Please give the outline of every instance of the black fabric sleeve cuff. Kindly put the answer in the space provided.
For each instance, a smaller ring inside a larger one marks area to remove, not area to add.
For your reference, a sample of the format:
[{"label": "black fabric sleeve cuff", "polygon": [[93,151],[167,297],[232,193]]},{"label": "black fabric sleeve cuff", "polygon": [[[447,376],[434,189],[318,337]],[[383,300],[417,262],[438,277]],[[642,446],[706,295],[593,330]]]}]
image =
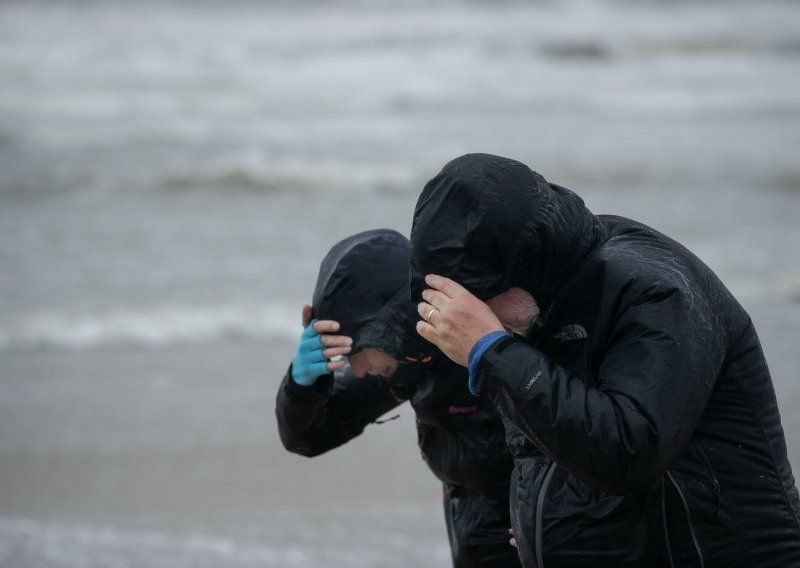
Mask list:
[{"label": "black fabric sleeve cuff", "polygon": [[291,365],[284,378],[285,391],[288,396],[293,402],[307,406],[313,406],[315,403],[324,401],[330,396],[333,379],[333,374],[324,375],[318,378],[313,385],[307,386],[300,385],[293,380],[291,376]]},{"label": "black fabric sleeve cuff", "polygon": [[504,367],[506,367],[508,362],[503,360],[503,354],[507,349],[520,344],[520,341],[511,336],[507,336],[496,341],[487,348],[480,360],[477,367],[476,378],[477,383],[484,394],[491,396],[496,392],[497,382],[502,377],[506,375]]}]

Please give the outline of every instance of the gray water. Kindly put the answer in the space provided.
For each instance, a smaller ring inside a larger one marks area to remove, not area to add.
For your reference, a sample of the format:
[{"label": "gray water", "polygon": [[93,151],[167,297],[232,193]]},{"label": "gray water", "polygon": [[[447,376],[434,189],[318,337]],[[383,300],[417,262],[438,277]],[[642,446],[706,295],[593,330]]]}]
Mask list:
[{"label": "gray water", "polygon": [[387,226],[408,234],[415,200],[424,182],[456,155],[478,151],[512,156],[580,194],[594,212],[622,214],[646,222],[689,246],[716,271],[751,313],[770,362],[795,470],[800,469],[800,352],[800,6],[795,2],[631,2],[619,0],[478,3],[466,1],[212,2],[0,2],[0,399],[0,566],[448,566],[438,484],[418,457],[411,409],[335,452],[310,461],[286,453],[275,435],[274,395],[298,334],[300,305],[309,300],[320,259],[334,241],[356,231]]}]

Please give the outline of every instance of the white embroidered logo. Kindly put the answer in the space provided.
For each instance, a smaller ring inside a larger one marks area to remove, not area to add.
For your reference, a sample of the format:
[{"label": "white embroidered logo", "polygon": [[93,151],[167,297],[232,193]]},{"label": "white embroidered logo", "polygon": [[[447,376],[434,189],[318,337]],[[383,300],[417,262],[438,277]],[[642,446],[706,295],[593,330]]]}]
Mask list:
[{"label": "white embroidered logo", "polygon": [[531,389],[531,388],[542,374],[543,374],[543,371],[539,370],[529,381],[526,385],[525,390],[527,391]]},{"label": "white embroidered logo", "polygon": [[558,341],[565,342],[584,339],[588,339],[588,334],[585,328],[579,324],[570,324],[563,327],[561,331],[552,336]]}]

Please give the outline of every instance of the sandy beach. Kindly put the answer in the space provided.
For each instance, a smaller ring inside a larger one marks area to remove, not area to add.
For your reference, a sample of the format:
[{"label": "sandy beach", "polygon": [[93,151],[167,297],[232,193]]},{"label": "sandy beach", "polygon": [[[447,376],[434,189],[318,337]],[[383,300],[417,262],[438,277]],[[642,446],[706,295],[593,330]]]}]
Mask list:
[{"label": "sandy beach", "polygon": [[222,342],[218,345],[155,350],[144,348],[101,348],[82,352],[6,353],[0,361],[0,431],[4,432],[0,444],[0,565],[5,566],[366,566],[448,565],[448,552],[440,508],[441,490],[416,450],[413,414],[407,406],[397,409],[402,418],[369,428],[367,435],[344,448],[312,460],[285,453],[278,438],[274,416],[274,397],[291,344],[275,341],[269,348],[254,342]]},{"label": "sandy beach", "polygon": [[[161,348],[110,346],[90,349],[4,352],[0,364],[0,566],[60,566],[237,567],[264,566],[389,567],[450,565],[441,507],[441,488],[419,457],[412,409],[404,404],[396,412],[401,418],[369,427],[362,437],[337,450],[311,460],[290,454],[281,447],[274,417],[275,393],[293,345],[286,340],[263,342],[227,340],[208,345]],[[800,463],[800,398],[791,385],[777,384],[795,472]],[[767,338],[775,350],[785,330],[768,329]]]}]

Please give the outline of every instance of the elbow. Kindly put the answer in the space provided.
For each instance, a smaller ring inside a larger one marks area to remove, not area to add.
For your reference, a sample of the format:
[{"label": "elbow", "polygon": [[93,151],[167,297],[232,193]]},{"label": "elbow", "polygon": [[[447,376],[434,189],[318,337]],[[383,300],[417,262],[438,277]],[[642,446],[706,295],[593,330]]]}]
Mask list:
[{"label": "elbow", "polygon": [[306,445],[295,445],[293,446],[284,444],[284,447],[290,452],[300,456],[308,458],[312,458],[320,455],[324,453],[324,450],[310,446]]},{"label": "elbow", "polygon": [[657,423],[644,414],[630,414],[623,420],[623,412],[617,412],[619,418],[611,446],[606,448],[605,455],[609,465],[607,472],[602,477],[600,487],[611,494],[622,495],[639,492],[649,487],[658,480],[667,466],[667,456],[670,452],[664,446],[664,437]]},{"label": "elbow", "polygon": [[326,450],[314,444],[309,443],[308,440],[299,440],[285,432],[281,431],[280,436],[283,446],[289,452],[304,457],[310,458],[318,456],[324,453]]},{"label": "elbow", "polygon": [[639,492],[651,486],[654,481],[659,478],[656,476],[645,476],[639,477],[622,476],[618,477],[597,479],[594,484],[607,493],[614,495],[626,495]]},{"label": "elbow", "polygon": [[601,453],[594,453],[588,461],[583,461],[583,477],[593,485],[610,494],[617,495],[625,495],[638,492],[646,489],[656,482],[667,468],[668,464],[657,440],[648,431],[648,435],[636,438],[620,438],[612,445],[603,445]]},{"label": "elbow", "polygon": [[594,486],[612,495],[626,495],[639,492],[649,487],[658,480],[662,472],[651,467],[641,467],[646,464],[638,463],[639,460],[632,460],[628,462],[617,462],[618,465],[613,465],[608,462],[597,462],[596,466],[582,475],[575,473]]},{"label": "elbow", "polygon": [[667,466],[658,459],[657,455],[650,451],[617,454],[617,458],[607,461],[607,467],[601,471],[595,470],[592,476],[592,483],[609,494],[618,495],[625,495],[645,490],[660,479]]},{"label": "elbow", "polygon": [[296,436],[291,432],[279,427],[279,433],[281,441],[284,447],[289,452],[304,457],[310,458],[318,456],[331,449],[322,444],[317,443],[305,436]]}]

